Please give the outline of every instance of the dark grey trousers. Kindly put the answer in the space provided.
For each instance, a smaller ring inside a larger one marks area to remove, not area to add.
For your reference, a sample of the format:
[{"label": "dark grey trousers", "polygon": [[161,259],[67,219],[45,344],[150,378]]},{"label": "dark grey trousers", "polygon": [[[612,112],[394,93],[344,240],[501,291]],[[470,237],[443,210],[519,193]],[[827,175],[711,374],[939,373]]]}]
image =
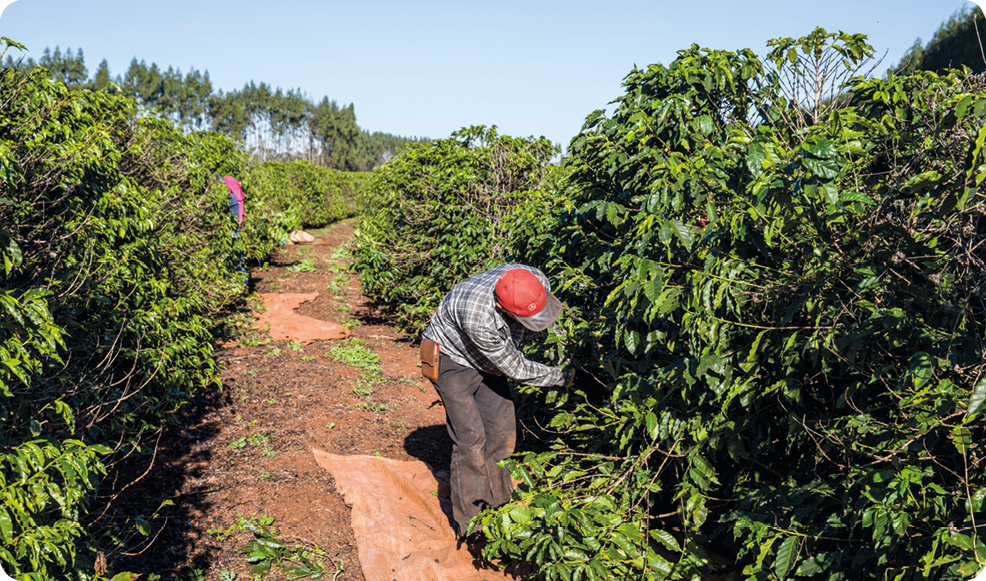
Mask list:
[{"label": "dark grey trousers", "polygon": [[469,521],[483,509],[499,507],[509,501],[513,487],[509,470],[497,466],[498,462],[508,457],[514,450],[516,442],[516,428],[515,411],[506,377],[488,374],[457,364],[444,355],[440,355],[439,376],[433,383],[442,400],[446,412],[447,430],[453,443],[450,479],[454,526],[459,537],[465,535]]}]

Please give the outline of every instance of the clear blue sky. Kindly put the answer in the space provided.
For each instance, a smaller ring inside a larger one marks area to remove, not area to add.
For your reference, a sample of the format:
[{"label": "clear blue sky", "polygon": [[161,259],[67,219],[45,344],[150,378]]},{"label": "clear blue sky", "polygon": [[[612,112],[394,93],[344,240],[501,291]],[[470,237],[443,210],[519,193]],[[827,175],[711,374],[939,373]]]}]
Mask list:
[{"label": "clear blue sky", "polygon": [[323,95],[342,104],[354,103],[358,124],[364,129],[410,136],[444,137],[464,125],[496,125],[505,134],[545,136],[566,146],[588,114],[621,95],[621,80],[633,67],[674,60],[676,51],[694,44],[730,50],[748,47],[761,54],[769,38],[803,36],[816,27],[868,35],[870,43],[886,58],[879,72],[896,63],[919,36],[926,42],[945,19],[971,2],[964,0],[824,0],[819,2],[766,0],[730,1],[655,0],[651,1],[501,0],[496,2],[353,0],[300,1],[198,0],[17,0],[0,15],[0,34],[26,45],[36,60],[46,47],[83,48],[90,76],[104,57],[113,75],[124,73],[132,57],[167,68],[208,70],[215,89],[236,90],[251,80],[286,89],[299,88],[318,101]]}]

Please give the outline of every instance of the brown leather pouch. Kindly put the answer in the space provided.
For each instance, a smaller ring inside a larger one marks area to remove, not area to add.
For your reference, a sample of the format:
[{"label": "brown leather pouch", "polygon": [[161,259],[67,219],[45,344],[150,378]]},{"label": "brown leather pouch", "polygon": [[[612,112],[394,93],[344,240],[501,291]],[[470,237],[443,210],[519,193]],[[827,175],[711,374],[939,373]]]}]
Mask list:
[{"label": "brown leather pouch", "polygon": [[421,367],[422,376],[432,380],[437,380],[439,371],[439,344],[429,339],[423,337],[420,349]]}]

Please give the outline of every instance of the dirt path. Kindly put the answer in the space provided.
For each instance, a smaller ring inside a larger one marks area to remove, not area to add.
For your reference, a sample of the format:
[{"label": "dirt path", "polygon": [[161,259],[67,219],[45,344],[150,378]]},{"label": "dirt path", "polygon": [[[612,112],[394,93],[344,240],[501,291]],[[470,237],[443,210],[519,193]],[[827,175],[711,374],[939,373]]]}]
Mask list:
[{"label": "dirt path", "polygon": [[[451,446],[444,425],[444,412],[432,387],[419,374],[416,348],[410,338],[385,325],[359,293],[358,278],[347,271],[354,221],[347,221],[316,232],[319,244],[282,247],[266,268],[251,273],[255,292],[319,293],[318,298],[299,307],[300,314],[349,326],[352,338],[344,341],[322,341],[304,345],[283,341],[247,340],[217,348],[218,359],[224,364],[222,393],[203,394],[180,426],[161,438],[156,453],[151,449],[113,470],[103,496],[124,492],[113,505],[118,522],[129,516],[131,520],[115,532],[122,538],[140,526],[135,515],[147,515],[159,508],[143,551],[117,561],[118,569],[145,573],[144,578],[203,579],[225,581],[253,579],[245,553],[238,551],[255,537],[237,525],[241,517],[252,523],[272,522],[271,529],[287,547],[321,548],[328,554],[319,559],[328,567],[325,579],[362,580],[348,511],[329,474],[316,465],[311,450],[316,447],[330,453],[376,455],[399,460],[419,459],[447,471]],[[268,579],[287,579],[292,576],[276,568]]]}]

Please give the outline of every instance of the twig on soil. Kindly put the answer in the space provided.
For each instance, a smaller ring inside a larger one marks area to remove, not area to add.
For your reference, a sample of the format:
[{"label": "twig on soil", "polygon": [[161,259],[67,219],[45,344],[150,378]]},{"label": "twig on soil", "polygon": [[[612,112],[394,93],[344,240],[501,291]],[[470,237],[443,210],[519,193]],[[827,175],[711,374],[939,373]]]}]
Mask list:
[{"label": "twig on soil", "polygon": [[328,552],[317,543],[299,535],[293,534],[288,534],[288,537],[301,542],[315,548],[317,553],[321,556],[325,557],[337,570],[335,574],[332,578],[332,581],[335,581],[343,571],[342,566],[330,556]]},{"label": "twig on soil", "polygon": [[265,356],[262,354],[254,354],[252,355],[245,355],[240,357],[232,358],[228,359],[229,362],[232,362],[239,361],[244,359],[261,357]]},{"label": "twig on soil", "polygon": [[213,493],[220,492],[227,489],[229,487],[224,486],[206,490],[192,490],[185,492],[180,492],[176,494],[168,496],[164,498],[171,499],[176,499],[180,497],[185,496],[199,494],[209,494]]},{"label": "twig on soil", "polygon": [[410,520],[417,520],[422,523],[426,526],[433,531],[435,531],[434,527],[433,527],[429,525],[424,521],[412,515],[407,515]]}]

